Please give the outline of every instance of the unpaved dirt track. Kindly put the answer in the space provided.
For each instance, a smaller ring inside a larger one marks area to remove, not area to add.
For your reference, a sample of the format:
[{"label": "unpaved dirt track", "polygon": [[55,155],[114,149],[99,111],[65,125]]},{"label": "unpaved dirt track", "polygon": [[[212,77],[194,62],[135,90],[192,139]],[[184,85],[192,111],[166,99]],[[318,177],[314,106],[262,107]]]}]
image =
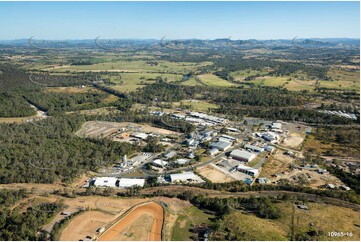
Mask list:
[{"label": "unpaved dirt track", "polygon": [[[154,202],[150,202],[145,204],[139,205],[134,208],[126,215],[117,222],[101,235],[98,239],[100,241],[130,240],[133,238],[127,238],[124,236],[129,236],[130,231],[128,231],[129,226],[135,223],[143,222],[144,217],[145,216],[152,219],[146,220],[150,223],[142,225],[140,224],[136,226],[139,230],[135,231],[137,238],[133,239],[137,240],[161,241],[161,237],[162,229],[164,214],[163,208],[158,204]],[[146,231],[142,231],[148,225],[150,230]],[[143,219],[138,219],[142,217]],[[141,237],[137,236],[141,235]]]}]

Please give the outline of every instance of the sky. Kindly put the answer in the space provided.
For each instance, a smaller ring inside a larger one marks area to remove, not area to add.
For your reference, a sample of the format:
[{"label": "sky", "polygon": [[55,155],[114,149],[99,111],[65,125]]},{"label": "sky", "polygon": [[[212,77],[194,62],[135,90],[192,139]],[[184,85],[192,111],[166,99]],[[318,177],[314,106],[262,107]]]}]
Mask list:
[{"label": "sky", "polygon": [[165,36],[169,39],[188,39],[192,38],[203,39],[229,38],[234,39],[291,39],[295,37],[302,38],[360,38],[360,2],[354,2],[0,2],[0,40],[27,39],[33,36],[36,39],[58,40],[63,39],[93,39],[99,36],[109,39],[160,39]]}]

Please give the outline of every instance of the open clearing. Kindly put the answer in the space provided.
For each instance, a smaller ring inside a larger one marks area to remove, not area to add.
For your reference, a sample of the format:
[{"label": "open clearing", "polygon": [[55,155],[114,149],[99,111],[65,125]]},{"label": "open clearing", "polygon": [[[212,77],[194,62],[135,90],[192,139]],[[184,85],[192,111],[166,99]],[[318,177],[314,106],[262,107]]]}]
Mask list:
[{"label": "open clearing", "polygon": [[291,164],[292,164],[293,160],[294,159],[289,156],[283,154],[283,151],[278,149],[269,159],[265,164],[261,172],[260,176],[263,177],[270,177],[274,174],[288,171]]},{"label": "open clearing", "polygon": [[79,215],[72,219],[69,223],[63,230],[61,233],[60,240],[63,241],[74,241],[85,240],[85,236],[95,237],[95,231],[99,228],[104,227],[114,220],[114,215],[112,215],[98,211],[88,211]]},{"label": "open clearing", "polygon": [[237,179],[231,178],[233,177],[228,176],[217,169],[214,164],[210,164],[212,165],[202,166],[196,169],[201,175],[205,177],[211,181],[215,183],[223,183],[235,181]]},{"label": "open clearing", "polygon": [[175,135],[179,133],[172,131],[164,129],[153,127],[149,125],[145,124],[139,124],[127,122],[123,122],[119,123],[115,122],[95,121],[91,121],[83,124],[81,128],[76,134],[82,137],[106,137],[124,128],[128,130],[137,131],[148,133],[156,133],[164,135]]},{"label": "open clearing", "polygon": [[164,211],[162,207],[158,204],[154,202],[138,205],[130,211],[126,215],[113,225],[101,235],[98,240],[101,241],[128,240],[132,240],[143,241],[147,240],[156,241],[160,241],[161,237]]},{"label": "open clearing", "polygon": [[211,74],[202,74],[204,75],[199,75],[198,77],[201,81],[203,83],[207,85],[208,86],[228,87],[236,86],[238,86],[237,85],[230,82],[222,79],[215,75]]},{"label": "open clearing", "polygon": [[[359,212],[351,209],[325,204],[307,203],[309,210],[294,209],[295,240],[302,240],[299,236],[311,231],[318,231],[319,235],[314,236],[309,240],[347,240],[352,240],[359,241],[360,235],[359,229],[360,223],[360,217]],[[294,205],[290,202],[276,203],[282,213],[281,218],[274,220],[259,218],[252,214],[247,214],[237,211],[232,212],[224,218],[220,225],[220,229],[214,233],[214,237],[223,240],[227,235],[236,240],[289,240],[291,234],[293,207]],[[352,233],[352,236],[332,237],[327,233],[334,231]]]},{"label": "open clearing", "polygon": [[283,145],[293,148],[297,148],[301,145],[304,140],[304,138],[301,134],[297,133],[290,133],[283,141]]}]

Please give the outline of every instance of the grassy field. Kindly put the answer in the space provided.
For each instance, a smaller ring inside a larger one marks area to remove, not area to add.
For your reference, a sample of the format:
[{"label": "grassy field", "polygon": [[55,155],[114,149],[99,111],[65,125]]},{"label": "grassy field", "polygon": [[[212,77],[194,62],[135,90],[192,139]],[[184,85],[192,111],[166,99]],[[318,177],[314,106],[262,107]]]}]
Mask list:
[{"label": "grassy field", "polygon": [[[313,229],[319,231],[319,236],[312,238],[315,240],[360,240],[360,216],[359,211],[355,211],[351,209],[336,206],[314,203],[308,203],[309,210],[307,211],[295,209],[295,234],[303,234]],[[293,205],[290,203],[281,203],[277,205],[282,210],[283,216],[275,223],[280,227],[285,227],[289,231],[291,230],[291,226]],[[334,237],[329,236],[328,232],[334,232],[351,232],[354,236]],[[310,223],[314,223],[314,226],[310,226]]]},{"label": "grassy field", "polygon": [[175,102],[172,104],[176,107],[179,107],[181,104],[189,106],[191,106],[191,108],[189,109],[196,111],[207,112],[209,108],[219,108],[219,105],[211,103],[204,101],[198,100],[194,102],[192,102],[188,100],[183,100],[180,102]]},{"label": "grassy field", "polygon": [[203,83],[209,86],[226,87],[228,87],[237,86],[237,85],[230,82],[222,79],[215,75],[211,74],[206,74],[202,75],[199,75],[198,77],[201,81]]},{"label": "grassy field", "polygon": [[124,61],[108,62],[89,65],[65,66],[54,68],[47,68],[46,70],[50,71],[59,72],[64,72],[71,71],[69,72],[90,71],[101,71],[124,72],[130,72],[145,73],[149,72],[170,73],[185,74],[195,70],[200,67],[210,65],[212,62],[202,62],[198,63],[186,62],[175,62],[159,61],[157,65],[152,65],[144,61],[137,60],[135,61]]},{"label": "grassy field", "polygon": [[359,92],[360,90],[360,71],[353,71],[339,70],[333,69],[335,70],[331,70],[326,74],[334,80],[332,81],[320,81],[320,87],[336,89],[349,90],[353,90]]},{"label": "grassy field", "polygon": [[261,78],[254,80],[250,81],[253,83],[259,86],[264,86],[277,87],[281,87],[286,83],[289,78],[290,77],[269,77],[265,78]]},{"label": "grassy field", "polygon": [[182,85],[191,86],[203,85],[202,83],[197,80],[195,79],[197,78],[192,77],[188,79],[188,80],[181,83]]},{"label": "grassy field", "polygon": [[[351,209],[324,204],[312,203],[307,203],[309,210],[301,210],[296,208],[294,214],[294,232],[296,240],[303,240],[301,236],[305,236],[312,240],[359,240],[360,236],[359,228],[360,224],[360,217],[359,212]],[[289,201],[276,204],[281,210],[281,218],[273,220],[259,218],[252,214],[244,214],[238,211],[233,211],[222,220],[219,228],[212,239],[229,240],[289,240],[291,235],[293,204]],[[328,232],[347,232],[352,233],[352,236],[334,237],[329,236]],[[312,234],[311,231],[317,231],[318,235],[311,236],[306,234]],[[309,225],[313,222],[313,226]]]},{"label": "grassy field", "polygon": [[178,218],[174,226],[172,236],[172,241],[187,241],[191,240],[192,233],[189,231],[193,226],[191,225],[199,225],[203,223],[207,223],[207,224],[211,223],[210,218],[213,218],[213,215],[207,214],[201,210],[193,206],[191,206],[185,209],[184,209],[182,214],[179,214]]},{"label": "grassy field", "polygon": [[259,70],[245,69],[247,70],[242,70],[231,72],[230,75],[231,76],[233,77],[235,81],[241,82],[245,80],[244,79],[250,76],[261,75],[259,76],[267,75],[269,72],[266,70]]},{"label": "grassy field", "polygon": [[221,222],[220,228],[218,230],[213,236],[218,240],[245,240],[249,241],[254,240],[264,241],[275,240],[287,240],[287,231],[282,227],[274,223],[270,220],[264,219],[259,218],[254,215],[248,214],[244,214],[235,210],[225,217]]},{"label": "grassy field", "polygon": [[111,87],[115,89],[122,92],[127,92],[134,91],[138,88],[142,88],[143,87],[147,84],[151,84],[155,82],[157,79],[159,77],[168,82],[170,82],[177,81],[182,79],[182,75],[172,74],[149,73],[121,73],[114,76],[115,75],[102,75],[102,78],[110,78],[108,79],[117,85]]}]

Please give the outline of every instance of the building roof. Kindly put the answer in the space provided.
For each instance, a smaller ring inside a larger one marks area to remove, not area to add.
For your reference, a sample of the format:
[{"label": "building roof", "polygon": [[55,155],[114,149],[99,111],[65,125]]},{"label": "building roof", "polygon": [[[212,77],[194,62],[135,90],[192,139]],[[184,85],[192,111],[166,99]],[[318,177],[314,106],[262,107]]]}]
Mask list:
[{"label": "building roof", "polygon": [[137,138],[145,140],[148,136],[148,135],[144,133],[138,133],[140,132],[131,134],[131,136]]},{"label": "building roof", "polygon": [[272,123],[271,126],[271,128],[276,129],[281,129],[282,128],[282,124],[280,123]]},{"label": "building roof", "polygon": [[236,138],[235,137],[224,134],[222,134],[221,137],[232,140],[236,140]]},{"label": "building roof", "polygon": [[162,166],[164,166],[168,165],[168,162],[165,161],[160,159],[155,159],[157,160],[152,161],[152,163]]},{"label": "building roof", "polygon": [[120,178],[119,181],[119,187],[127,187],[138,186],[143,187],[145,182],[145,179],[128,178]]},{"label": "building roof", "polygon": [[166,158],[170,158],[174,157],[177,153],[175,151],[171,151],[164,155]]},{"label": "building roof", "polygon": [[98,177],[100,178],[95,178],[94,186],[95,184],[95,186],[104,187],[116,187],[116,183],[118,179],[119,178],[113,177]]},{"label": "building roof", "polygon": [[201,181],[199,182],[203,181],[199,176],[192,172],[182,172],[184,173],[172,174],[170,176],[172,182],[177,181]]},{"label": "building roof", "polygon": [[231,143],[223,141],[219,141],[217,142],[211,144],[211,145],[213,148],[224,149],[225,149],[231,146]]},{"label": "building roof", "polygon": [[185,164],[189,162],[190,160],[191,159],[181,158],[179,159],[178,159],[174,162],[180,164]]},{"label": "building roof", "polygon": [[244,164],[239,164],[237,168],[238,169],[240,169],[248,171],[255,173],[258,173],[259,172],[258,169],[257,169],[243,165]]},{"label": "building roof", "polygon": [[264,151],[264,150],[265,149],[260,147],[247,144],[244,146],[244,148],[254,150],[261,152]]},{"label": "building roof", "polygon": [[243,150],[236,149],[232,151],[230,155],[233,156],[243,158],[249,160],[254,158],[255,156],[255,154],[249,152],[244,150]]}]

